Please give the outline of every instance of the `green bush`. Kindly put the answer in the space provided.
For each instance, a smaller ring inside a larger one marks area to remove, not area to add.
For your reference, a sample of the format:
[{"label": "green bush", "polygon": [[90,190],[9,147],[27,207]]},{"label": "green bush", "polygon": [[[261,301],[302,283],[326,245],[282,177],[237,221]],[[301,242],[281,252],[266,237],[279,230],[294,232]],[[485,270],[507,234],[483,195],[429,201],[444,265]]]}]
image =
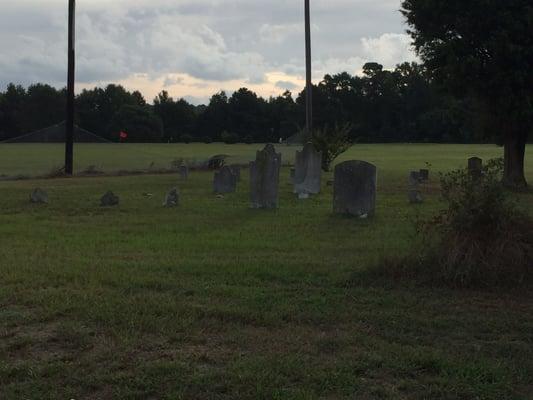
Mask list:
[{"label": "green bush", "polygon": [[402,259],[389,258],[382,262],[381,271],[400,279],[406,278],[457,287],[488,287],[521,285],[532,281],[533,273],[533,222],[529,216],[521,212],[511,200],[508,193],[502,184],[503,160],[491,160],[484,168],[482,176],[478,178],[472,175],[466,170],[453,171],[441,177],[442,196],[448,207],[431,220],[419,224],[419,238],[408,256]]},{"label": "green bush", "polygon": [[236,134],[231,132],[224,131],[221,135],[221,140],[226,144],[235,144],[238,142],[239,138],[240,137]]},{"label": "green bush", "polygon": [[192,135],[188,134],[184,134],[180,136],[180,142],[187,144],[192,143],[194,139]]},{"label": "green bush", "polygon": [[247,135],[246,137],[245,135],[243,142],[246,144],[253,144],[254,142],[254,140],[252,136],[251,135]]},{"label": "green bush", "polygon": [[350,133],[352,129],[352,124],[346,124],[344,125],[336,125],[333,127],[326,126],[320,129],[313,130],[311,142],[317,151],[322,152],[322,168],[325,172],[329,171],[334,160],[343,153],[347,151],[351,147],[353,143],[350,137]]}]

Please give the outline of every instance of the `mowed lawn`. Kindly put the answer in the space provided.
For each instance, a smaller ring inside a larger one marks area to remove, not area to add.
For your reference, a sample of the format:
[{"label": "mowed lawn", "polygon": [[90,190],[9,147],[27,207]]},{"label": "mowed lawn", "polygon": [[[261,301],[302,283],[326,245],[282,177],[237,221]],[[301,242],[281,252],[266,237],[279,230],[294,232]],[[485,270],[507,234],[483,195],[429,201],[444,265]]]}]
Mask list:
[{"label": "mowed lawn", "polygon": [[[415,222],[440,210],[437,173],[465,165],[468,156],[478,155],[486,159],[502,154],[497,146],[407,145],[355,145],[343,158],[373,161],[379,168],[378,214],[373,220],[361,221],[332,215],[332,188],[325,185],[322,195],[307,201],[297,201],[292,194],[287,166],[282,170],[280,209],[272,212],[248,209],[248,174],[245,169],[238,193],[219,198],[212,193],[212,172],[193,172],[188,181],[180,181],[176,174],[11,181],[0,181],[0,399],[509,399],[533,399],[533,289],[494,290],[458,290],[400,285],[389,282],[357,283],[357,273],[377,263],[383,255],[403,255],[413,240]],[[79,145],[79,170],[93,164],[106,171],[147,168],[152,162],[165,166],[178,157],[202,159],[215,154],[228,154],[243,162],[252,158],[257,146],[187,145]],[[29,145],[0,145],[0,175],[39,175],[61,152],[61,147]],[[428,200],[422,206],[409,206],[406,197],[407,171],[422,167],[431,162],[432,183],[424,189]],[[175,210],[162,208],[164,193],[176,185],[181,191],[181,206]],[[50,205],[29,205],[28,194],[34,186],[48,190]],[[109,189],[121,197],[120,207],[101,210],[99,197]],[[533,193],[518,196],[519,204],[533,214]],[[527,176],[533,183],[533,150],[528,148]],[[290,163],[295,147],[278,146]]]}]

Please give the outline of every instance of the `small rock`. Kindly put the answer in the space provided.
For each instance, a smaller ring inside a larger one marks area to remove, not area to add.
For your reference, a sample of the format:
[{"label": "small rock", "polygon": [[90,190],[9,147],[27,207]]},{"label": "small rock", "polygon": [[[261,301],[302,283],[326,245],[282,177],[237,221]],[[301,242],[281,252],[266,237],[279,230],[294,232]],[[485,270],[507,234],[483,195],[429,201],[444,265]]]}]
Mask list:
[{"label": "small rock", "polygon": [[167,193],[163,206],[168,208],[177,207],[179,204],[179,196],[178,189],[174,188]]},{"label": "small rock", "polygon": [[39,188],[35,188],[31,193],[30,196],[30,202],[34,204],[48,204],[48,196],[47,192]]},{"label": "small rock", "polygon": [[120,201],[118,196],[115,195],[112,191],[108,191],[103,197],[102,195],[101,201],[100,203],[101,207],[109,207],[118,206]]}]

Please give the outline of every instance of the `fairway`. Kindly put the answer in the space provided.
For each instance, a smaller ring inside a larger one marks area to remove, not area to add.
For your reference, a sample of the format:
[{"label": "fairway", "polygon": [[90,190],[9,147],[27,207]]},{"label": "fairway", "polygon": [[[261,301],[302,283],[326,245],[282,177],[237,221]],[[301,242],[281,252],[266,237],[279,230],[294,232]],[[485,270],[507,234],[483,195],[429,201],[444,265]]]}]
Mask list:
[{"label": "fairway", "polygon": [[[471,291],[374,283],[353,284],[356,273],[377,263],[383,255],[404,254],[413,240],[415,222],[440,210],[438,173],[465,166],[467,158],[476,155],[486,159],[502,156],[502,148],[490,145],[356,145],[338,160],[359,159],[377,164],[379,173],[377,213],[374,219],[363,221],[332,215],[332,188],[324,184],[333,174],[324,177],[323,194],[303,202],[296,199],[289,184],[289,167],[282,168],[279,211],[249,210],[248,171],[244,169],[237,193],[219,198],[212,193],[212,172],[193,171],[187,181],[180,181],[178,174],[8,181],[0,181],[0,399],[385,399],[533,399],[533,291],[526,289],[507,291]],[[168,167],[177,158],[203,160],[218,153],[230,155],[233,162],[246,163],[262,145],[138,145],[76,145],[77,171],[93,165],[106,172]],[[62,163],[61,145],[0,145],[0,176],[41,176]],[[430,162],[431,182],[424,190],[426,202],[418,207],[407,204],[406,189],[408,170],[425,168]],[[28,195],[35,186],[49,191],[50,205],[30,205]],[[176,185],[181,190],[180,208],[162,208],[165,193]],[[99,199],[108,189],[120,196],[121,206],[111,209],[99,208]],[[533,194],[516,196],[521,206],[533,215]],[[292,163],[297,147],[279,146],[286,164]],[[527,149],[527,179],[533,184],[533,148]]]}]

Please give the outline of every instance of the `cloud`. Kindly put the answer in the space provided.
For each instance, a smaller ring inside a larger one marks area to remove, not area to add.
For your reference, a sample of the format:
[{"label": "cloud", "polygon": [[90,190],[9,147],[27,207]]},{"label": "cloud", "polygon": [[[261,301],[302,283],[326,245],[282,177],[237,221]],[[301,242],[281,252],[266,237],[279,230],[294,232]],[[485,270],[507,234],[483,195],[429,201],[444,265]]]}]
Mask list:
[{"label": "cloud", "polygon": [[[173,97],[192,96],[205,100],[208,90],[216,91],[223,87],[234,90],[241,86],[250,86],[265,96],[290,87],[294,90],[300,87],[304,74],[303,10],[300,2],[281,0],[258,2],[246,0],[106,0],[86,0],[77,4],[77,81],[80,88],[114,82],[123,83],[130,88],[147,91],[147,99],[166,87]],[[324,74],[346,71],[357,74],[366,61],[377,61],[389,68],[398,63],[415,59],[399,12],[400,0],[314,0],[312,6],[314,80],[320,80]],[[9,82],[28,84],[40,81],[60,87],[66,84],[66,32],[67,10],[63,0],[17,0],[3,3],[0,19],[0,90]],[[272,79],[273,73],[283,73],[280,79]]]},{"label": "cloud", "polygon": [[298,88],[300,87],[296,84],[292,82],[288,81],[277,81],[275,84],[276,87],[283,90],[287,90],[291,91]]},{"label": "cloud", "polygon": [[412,39],[406,34],[386,33],[376,38],[361,38],[364,56],[368,59],[371,59],[382,64],[387,68],[393,68],[396,64],[407,61],[411,62],[417,60],[417,58],[412,49]]}]

